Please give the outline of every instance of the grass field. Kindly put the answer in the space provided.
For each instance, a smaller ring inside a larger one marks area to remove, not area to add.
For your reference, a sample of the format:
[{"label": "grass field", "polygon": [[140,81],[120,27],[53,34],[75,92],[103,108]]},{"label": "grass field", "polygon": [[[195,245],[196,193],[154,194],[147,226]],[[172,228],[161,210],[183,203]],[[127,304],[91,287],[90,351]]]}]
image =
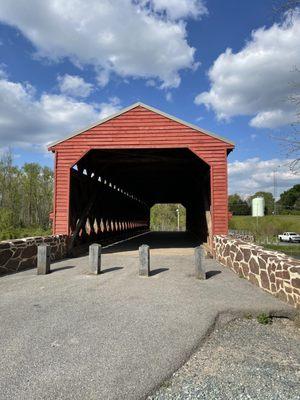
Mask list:
[{"label": "grass field", "polygon": [[300,255],[300,244],[294,244],[290,245],[278,244],[279,245],[273,244],[265,244],[264,247],[271,250],[274,250],[283,252],[292,256],[295,254],[298,255]]},{"label": "grass field", "polygon": [[229,229],[239,230],[243,231],[247,231],[253,234],[258,237],[265,236],[276,236],[281,233],[285,231],[294,231],[298,233],[300,232],[300,215],[270,215],[262,217],[257,218],[250,216],[234,216],[230,219],[229,224]]},{"label": "grass field", "polygon": [[294,244],[291,245],[277,244],[278,240],[277,235],[286,231],[292,231],[300,233],[300,215],[268,215],[268,216],[257,218],[249,216],[233,216],[229,222],[229,229],[247,232],[253,234],[255,239],[255,242],[261,244],[266,248],[283,252],[290,256],[300,258],[300,245]]}]

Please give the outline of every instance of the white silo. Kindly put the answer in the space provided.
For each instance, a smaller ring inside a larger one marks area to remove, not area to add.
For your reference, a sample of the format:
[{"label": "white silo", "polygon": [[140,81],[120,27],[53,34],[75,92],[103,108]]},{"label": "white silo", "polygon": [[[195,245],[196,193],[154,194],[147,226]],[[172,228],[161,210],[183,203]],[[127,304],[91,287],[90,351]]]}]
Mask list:
[{"label": "white silo", "polygon": [[265,201],[263,197],[257,197],[252,199],[252,216],[255,217],[263,217],[264,215],[265,205]]}]

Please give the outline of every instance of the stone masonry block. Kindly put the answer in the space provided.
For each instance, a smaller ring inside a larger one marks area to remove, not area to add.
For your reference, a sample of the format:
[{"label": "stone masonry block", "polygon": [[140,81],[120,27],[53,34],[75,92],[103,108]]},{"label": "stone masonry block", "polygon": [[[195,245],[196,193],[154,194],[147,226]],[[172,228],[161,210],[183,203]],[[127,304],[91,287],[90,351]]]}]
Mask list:
[{"label": "stone masonry block", "polygon": [[197,279],[201,279],[202,280],[206,279],[206,275],[204,263],[204,253],[203,246],[199,246],[195,248],[195,254],[194,252],[195,260],[195,275]]},{"label": "stone masonry block", "polygon": [[139,248],[139,275],[142,276],[149,276],[150,274],[150,247],[147,245],[141,245]]},{"label": "stone masonry block", "polygon": [[100,244],[93,244],[89,246],[89,264],[90,272],[97,275],[100,274],[101,270],[101,249],[102,249]]},{"label": "stone masonry block", "polygon": [[50,246],[45,245],[43,244],[44,245],[39,245],[37,248],[37,274],[40,275],[44,275],[49,273],[50,271],[50,255],[51,251]]}]

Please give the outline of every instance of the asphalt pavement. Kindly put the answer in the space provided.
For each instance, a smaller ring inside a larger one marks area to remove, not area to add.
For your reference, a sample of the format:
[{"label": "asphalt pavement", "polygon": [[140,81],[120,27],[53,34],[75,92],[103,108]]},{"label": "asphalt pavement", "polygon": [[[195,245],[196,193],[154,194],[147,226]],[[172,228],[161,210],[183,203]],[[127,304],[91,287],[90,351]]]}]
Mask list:
[{"label": "asphalt pavement", "polygon": [[[87,257],[63,260],[52,265],[52,274],[37,277],[35,269],[0,278],[0,350],[1,358],[0,381],[0,400],[77,399],[143,399],[181,366],[199,346],[215,326],[219,326],[233,318],[251,313],[253,315],[264,312],[280,316],[293,316],[295,310],[219,265],[213,260],[206,260],[207,280],[201,281],[195,279],[193,249],[196,244],[189,236],[180,233],[170,234],[150,233],[106,249],[102,258],[102,273],[97,276],[89,274]],[[145,243],[151,246],[151,277],[138,277],[138,246]]]}]

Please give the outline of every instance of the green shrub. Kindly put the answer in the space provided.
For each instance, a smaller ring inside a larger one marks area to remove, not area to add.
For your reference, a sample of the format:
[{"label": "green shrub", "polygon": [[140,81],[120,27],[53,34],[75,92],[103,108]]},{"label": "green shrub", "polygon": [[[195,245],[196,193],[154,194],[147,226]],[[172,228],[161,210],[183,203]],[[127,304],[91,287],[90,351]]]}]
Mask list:
[{"label": "green shrub", "polygon": [[257,316],[257,320],[259,323],[264,325],[271,324],[272,320],[270,316],[269,317],[266,313],[262,313]]},{"label": "green shrub", "polygon": [[1,229],[1,226],[0,228],[0,241],[14,239],[37,236],[44,236],[51,235],[51,230],[49,229],[43,229],[38,227],[16,228],[9,228]]}]

